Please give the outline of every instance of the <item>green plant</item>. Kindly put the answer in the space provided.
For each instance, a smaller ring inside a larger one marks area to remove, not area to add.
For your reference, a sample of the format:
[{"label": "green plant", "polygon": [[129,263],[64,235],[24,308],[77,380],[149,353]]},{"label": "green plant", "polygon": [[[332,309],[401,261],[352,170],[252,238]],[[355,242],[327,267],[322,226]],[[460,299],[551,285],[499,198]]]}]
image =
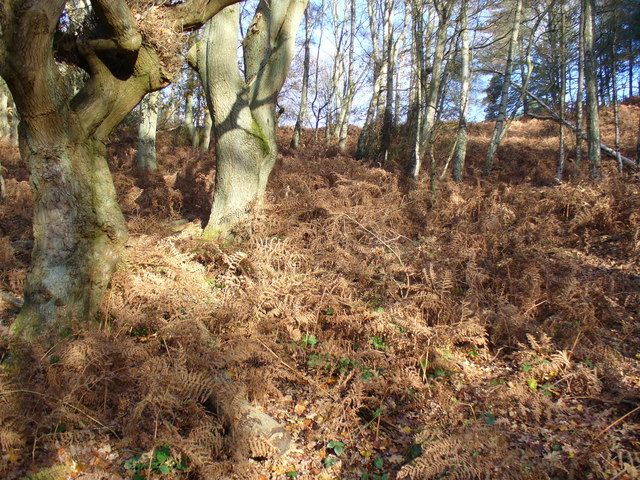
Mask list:
[{"label": "green plant", "polygon": [[145,480],[145,471],[149,470],[158,474],[165,475],[188,470],[187,458],[182,456],[177,457],[171,456],[170,447],[165,443],[160,447],[153,450],[150,456],[141,455],[139,454],[132,457],[125,461],[123,465],[126,470],[132,473],[133,480]]},{"label": "green plant", "polygon": [[303,345],[307,346],[308,347],[312,347],[316,346],[319,342],[319,340],[314,336],[316,335],[305,334],[302,340]]},{"label": "green plant", "polygon": [[327,449],[333,450],[336,456],[340,456],[344,451],[345,447],[344,443],[340,441],[333,441],[333,440],[327,443]]},{"label": "green plant", "polygon": [[335,311],[333,307],[328,307],[324,309],[323,313],[327,316],[333,316],[335,313]]},{"label": "green plant", "polygon": [[387,346],[382,338],[377,336],[374,336],[370,338],[370,344],[377,350],[382,351],[386,350]]}]

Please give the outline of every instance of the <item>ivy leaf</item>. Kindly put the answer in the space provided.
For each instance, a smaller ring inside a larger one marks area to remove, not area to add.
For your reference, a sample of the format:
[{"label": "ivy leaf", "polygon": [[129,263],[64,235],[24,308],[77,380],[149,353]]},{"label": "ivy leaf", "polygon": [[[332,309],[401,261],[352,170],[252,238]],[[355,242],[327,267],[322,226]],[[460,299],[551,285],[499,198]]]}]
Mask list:
[{"label": "ivy leaf", "polygon": [[156,450],[154,456],[157,463],[160,464],[164,463],[170,456],[170,450],[168,445],[164,444],[163,446]]},{"label": "ivy leaf", "polygon": [[377,469],[381,470],[383,467],[383,461],[382,457],[378,456],[374,461],[374,465]]},{"label": "ivy leaf", "polygon": [[327,448],[332,449],[337,456],[339,456],[343,453],[345,448],[345,444],[343,442],[339,441],[331,441],[327,444]]}]

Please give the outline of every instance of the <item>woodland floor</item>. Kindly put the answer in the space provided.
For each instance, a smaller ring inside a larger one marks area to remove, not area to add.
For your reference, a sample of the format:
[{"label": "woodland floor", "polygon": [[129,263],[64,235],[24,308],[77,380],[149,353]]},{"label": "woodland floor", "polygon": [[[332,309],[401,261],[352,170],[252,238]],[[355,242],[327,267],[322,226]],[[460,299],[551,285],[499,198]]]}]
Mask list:
[{"label": "woodland floor", "polygon": [[[281,130],[281,157],[271,182],[265,212],[239,229],[232,241],[214,242],[199,238],[200,217],[208,209],[213,163],[210,156],[178,146],[162,133],[158,152],[161,176],[141,180],[132,169],[135,140],[123,132],[109,148],[116,186],[132,237],[102,308],[100,326],[83,327],[46,352],[21,344],[6,333],[16,309],[6,300],[0,306],[0,477],[41,479],[198,478],[278,479],[577,478],[632,479],[640,476],[640,184],[637,176],[616,174],[612,160],[605,159],[605,180],[596,185],[581,177],[554,185],[557,125],[539,120],[516,121],[499,152],[494,176],[487,180],[478,175],[492,125],[472,124],[466,181],[459,185],[443,180],[433,200],[423,182],[413,189],[397,171],[384,170],[314,144],[308,132],[298,154],[287,147],[290,131]],[[0,206],[0,289],[19,297],[29,260],[31,203],[27,172],[13,148],[0,147],[0,160],[7,171],[8,202]],[[210,397],[241,394],[279,420],[294,437],[295,449],[277,461],[226,434],[233,429],[233,413],[211,412]],[[634,157],[640,107],[622,106],[624,153]],[[604,138],[611,141],[610,113],[604,112]],[[449,146],[441,141],[437,156],[446,156]]]}]

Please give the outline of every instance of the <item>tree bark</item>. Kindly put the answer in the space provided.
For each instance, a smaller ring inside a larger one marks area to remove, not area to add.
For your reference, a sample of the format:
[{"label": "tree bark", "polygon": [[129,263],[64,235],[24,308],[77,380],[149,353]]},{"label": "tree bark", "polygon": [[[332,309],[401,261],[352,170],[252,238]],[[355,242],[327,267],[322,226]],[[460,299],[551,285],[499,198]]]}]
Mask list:
[{"label": "tree bark", "polygon": [[595,181],[601,178],[600,134],[599,123],[597,84],[596,54],[594,49],[593,28],[593,12],[594,4],[593,0],[583,0],[582,5],[584,17],[584,35],[583,39],[584,43],[585,67],[587,98],[586,106],[587,112],[587,132],[588,154],[591,176]]},{"label": "tree bark", "polygon": [[349,46],[347,54],[347,69],[344,87],[344,93],[339,120],[338,141],[338,146],[341,152],[345,152],[348,133],[349,122],[353,100],[356,89],[356,84],[353,78],[353,73],[354,53],[356,37],[356,9],[355,0],[350,0],[350,5],[349,22],[350,26],[349,31]]},{"label": "tree bark", "polygon": [[[14,334],[30,340],[41,334],[55,336],[69,332],[74,323],[93,319],[127,238],[126,225],[116,199],[116,193],[105,157],[105,141],[111,132],[148,92],[158,90],[169,83],[159,57],[153,47],[143,44],[135,19],[124,0],[92,0],[101,31],[109,31],[112,38],[76,37],[57,29],[66,4],[64,0],[33,0],[29,2],[6,2],[0,20],[0,76],[6,81],[20,116],[19,139],[21,157],[29,168],[34,201],[33,235],[34,241],[24,292],[23,308],[10,327]],[[228,0],[198,1],[197,9],[193,1],[166,7],[162,13],[174,21],[177,30],[195,27],[222,8]],[[72,97],[72,79],[58,67],[59,60],[72,63],[87,71],[88,78],[81,89]]]},{"label": "tree bark", "polygon": [[623,173],[623,165],[620,152],[620,125],[618,99],[617,91],[618,87],[617,80],[617,61],[616,48],[618,23],[616,7],[614,3],[613,8],[613,36],[611,44],[611,73],[612,95],[614,118],[614,148],[616,152],[619,172]]},{"label": "tree bark", "polygon": [[239,35],[239,7],[235,5],[226,8],[209,22],[205,34],[205,42],[190,54],[190,61],[199,71],[205,91],[209,108],[213,114],[217,167],[211,214],[204,233],[209,238],[229,232],[234,225],[246,218],[257,207],[261,207],[268,179],[277,157],[275,106],[277,95],[284,82],[294,54],[295,34],[306,6],[306,0],[277,1],[261,0],[243,43],[245,69],[243,78],[237,67],[236,54],[236,42]]},{"label": "tree bark", "polygon": [[503,129],[506,118],[506,112],[508,104],[510,83],[513,67],[513,61],[518,39],[523,4],[522,0],[517,0],[507,56],[504,73],[504,79],[501,92],[499,110],[491,141],[486,156],[484,166],[484,174],[488,176],[491,172],[499,143],[502,136]]},{"label": "tree bark", "polygon": [[393,50],[393,7],[394,5],[393,0],[385,0],[385,14],[384,18],[385,38],[386,42],[384,48],[386,58],[385,99],[381,137],[379,150],[382,158],[383,165],[387,164],[394,122],[393,113],[393,102],[394,98],[393,94],[395,62]]},{"label": "tree bark", "polygon": [[576,175],[579,174],[582,158],[582,133],[584,94],[584,13],[582,7],[580,10],[579,22],[578,45],[578,76],[577,83],[576,106],[576,123],[577,129],[575,133],[575,140],[576,144],[575,151],[575,161]]},{"label": "tree bark", "polygon": [[461,41],[461,91],[459,107],[459,122],[453,164],[453,178],[456,182],[460,182],[463,178],[467,144],[467,120],[468,102],[470,86],[470,75],[471,51],[469,42],[468,27],[468,11],[467,0],[462,0],[461,5],[460,19]]},{"label": "tree bark", "polygon": [[7,141],[10,137],[11,131],[11,127],[9,121],[9,116],[8,112],[9,100],[7,93],[3,91],[2,85],[0,85],[0,140]]},{"label": "tree bark", "polygon": [[136,157],[136,167],[141,172],[154,172],[158,170],[156,155],[156,139],[158,112],[158,108],[159,92],[157,91],[149,94],[141,101],[141,112],[142,116],[139,128],[139,135],[137,152]]},{"label": "tree bark", "polygon": [[[373,92],[368,106],[364,124],[359,134],[356,152],[356,159],[360,160],[375,152],[378,143],[375,137],[376,131],[375,124],[377,115],[381,111],[384,88],[384,82],[386,78],[387,64],[387,58],[382,51],[387,42],[386,37],[387,28],[384,22],[380,17],[380,10],[375,7],[379,4],[373,0],[367,0],[367,7],[370,33],[371,37],[372,51],[369,59],[373,73]],[[383,31],[382,48],[380,44],[379,31]],[[386,2],[381,2],[380,5],[386,5]]]},{"label": "tree bark", "polygon": [[310,59],[311,33],[310,16],[309,7],[306,8],[304,15],[305,34],[304,47],[303,74],[302,81],[300,103],[298,114],[290,146],[295,150],[299,149],[301,135],[304,122],[306,121],[308,97],[309,76],[310,68]]},{"label": "tree bark", "polygon": [[201,151],[208,151],[210,147],[213,125],[213,121],[212,117],[208,108],[204,108],[204,123],[203,130],[200,141],[199,147]]},{"label": "tree bark", "polygon": [[559,40],[560,52],[559,81],[560,85],[559,92],[559,115],[561,120],[559,126],[559,150],[556,177],[556,182],[562,182],[564,173],[565,163],[565,126],[564,122],[565,118],[566,75],[566,34],[565,11],[564,2],[561,0],[559,7],[560,9],[560,36]]},{"label": "tree bark", "polygon": [[193,90],[189,89],[186,94],[185,99],[185,121],[184,119],[185,130],[192,147],[197,149],[199,142],[198,136],[196,131],[197,129],[194,120],[194,113]]},{"label": "tree bark", "polygon": [[[431,79],[426,97],[426,112],[424,116],[424,121],[421,127],[421,139],[428,149],[433,137],[434,125],[439,101],[440,85],[442,79],[444,51],[447,38],[447,31],[448,23],[453,3],[449,0],[445,0],[440,2],[437,9],[439,21],[436,33],[436,42],[432,64]],[[411,161],[411,178],[417,179],[420,171],[422,159],[421,157],[415,157],[415,149]]]}]

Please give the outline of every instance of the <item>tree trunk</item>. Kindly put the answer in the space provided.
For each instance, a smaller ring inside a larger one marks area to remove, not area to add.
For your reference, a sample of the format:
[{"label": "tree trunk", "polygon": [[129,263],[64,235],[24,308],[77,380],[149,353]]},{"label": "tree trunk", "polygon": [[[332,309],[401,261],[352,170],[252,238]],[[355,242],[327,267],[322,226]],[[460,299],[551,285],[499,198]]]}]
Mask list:
[{"label": "tree trunk", "polygon": [[303,125],[306,119],[307,109],[310,62],[311,31],[310,24],[310,15],[309,8],[306,8],[304,16],[305,32],[304,49],[303,72],[301,92],[300,103],[298,114],[290,146],[296,151],[299,147]]},{"label": "tree trunk", "polygon": [[48,330],[63,335],[75,322],[94,317],[110,280],[127,237],[126,225],[118,204],[115,191],[105,156],[105,147],[101,142],[90,139],[77,143],[60,129],[56,118],[51,116],[38,119],[25,118],[20,140],[22,157],[26,159],[31,173],[30,181],[33,187],[35,208],[33,226],[34,242],[24,295],[24,306],[12,326],[13,333],[30,338]]},{"label": "tree trunk", "polygon": [[208,108],[204,108],[204,123],[203,130],[200,141],[199,147],[201,151],[208,151],[210,148],[211,140],[213,125],[213,121],[212,117]]},{"label": "tree trunk", "polygon": [[243,44],[245,69],[243,78],[238,69],[236,51],[237,39],[240,33],[239,22],[240,9],[238,5],[227,7],[209,21],[205,33],[205,44],[197,46],[197,53],[190,55],[191,64],[199,70],[206,95],[209,111],[214,112],[213,120],[216,143],[216,176],[211,213],[205,231],[205,236],[212,237],[227,233],[236,223],[246,218],[254,208],[261,207],[269,176],[277,158],[275,104],[277,95],[283,84],[294,54],[295,34],[306,6],[305,0],[272,3],[267,0],[262,0]]},{"label": "tree trunk", "polygon": [[460,19],[461,41],[461,93],[459,107],[459,123],[456,141],[453,164],[453,179],[458,182],[462,180],[464,173],[464,166],[466,157],[467,139],[467,120],[468,102],[470,86],[470,74],[471,52],[468,31],[468,15],[467,0],[462,0],[461,5]]},{"label": "tree trunk", "polygon": [[618,87],[617,80],[617,61],[616,48],[618,29],[618,24],[617,11],[614,3],[613,10],[613,32],[611,46],[611,71],[612,97],[614,117],[614,147],[616,152],[619,172],[623,173],[623,164],[620,151],[620,126],[619,111],[617,91]]},{"label": "tree trunk", "polygon": [[594,0],[583,0],[584,24],[584,38],[585,70],[587,97],[587,132],[588,154],[591,167],[591,177],[596,180],[601,179],[600,133],[599,128],[598,100],[597,95],[597,73],[593,34],[593,16]]},{"label": "tree trunk", "polygon": [[139,135],[137,152],[136,157],[136,166],[139,172],[154,172],[158,170],[156,155],[156,137],[157,129],[159,92],[156,91],[149,94],[141,101],[141,112],[142,116],[139,128]]},{"label": "tree trunk", "polygon": [[[447,30],[449,17],[453,3],[449,0],[446,0],[442,2],[437,10],[439,19],[436,35],[436,42],[432,65],[431,79],[426,100],[426,112],[424,116],[424,122],[421,128],[421,139],[427,148],[432,141],[437,108],[439,102],[440,84],[442,80],[442,71],[445,46],[447,38]],[[415,149],[411,161],[411,178],[417,179],[420,171],[422,159],[415,156]]]},{"label": "tree trunk", "polygon": [[628,68],[629,90],[629,97],[633,97],[633,67],[634,60],[633,45],[633,41],[630,37],[628,45]]},{"label": "tree trunk", "polygon": [[576,106],[576,123],[577,129],[575,133],[575,140],[576,144],[575,151],[575,163],[576,175],[579,175],[582,157],[582,136],[583,132],[582,127],[583,120],[584,86],[584,13],[581,7],[579,22],[578,47],[578,76],[577,83]]},{"label": "tree trunk", "polygon": [[565,118],[566,75],[566,35],[565,12],[564,2],[562,0],[559,5],[560,11],[560,36],[559,40],[560,50],[560,56],[559,81],[560,85],[559,92],[559,115],[561,120],[559,126],[559,152],[556,176],[556,182],[562,182],[564,173],[565,163],[565,126],[564,122]]},{"label": "tree trunk", "polygon": [[356,89],[356,85],[353,78],[354,51],[357,32],[356,31],[356,7],[355,0],[350,0],[349,25],[349,46],[347,54],[347,71],[345,81],[344,95],[341,109],[341,113],[339,122],[338,145],[340,151],[344,153],[346,150],[346,142],[348,134],[348,130],[352,104]]},{"label": "tree trunk", "polygon": [[9,101],[8,95],[3,90],[2,85],[0,85],[0,140],[6,141],[10,138],[11,131],[11,127],[9,121],[8,109]]},{"label": "tree trunk", "polygon": [[385,102],[382,127],[379,151],[380,151],[383,166],[387,164],[394,122],[393,115],[393,102],[394,72],[395,62],[393,50],[393,0],[385,0],[385,17],[384,15],[385,41],[386,68],[385,89]]},{"label": "tree trunk", "polygon": [[508,105],[510,81],[513,68],[513,61],[515,54],[515,50],[517,45],[523,4],[522,0],[517,0],[516,8],[514,17],[505,67],[498,115],[484,165],[484,175],[490,175],[499,143],[502,137],[502,133],[506,117],[506,113]]},{"label": "tree trunk", "polygon": [[193,96],[192,92],[187,92],[185,99],[185,115],[184,126],[187,133],[188,138],[193,148],[197,147],[195,131],[196,129],[194,122],[193,109]]},{"label": "tree trunk", "polygon": [[[381,105],[382,93],[384,89],[383,84],[386,78],[386,56],[381,52],[386,44],[386,34],[387,30],[384,21],[380,26],[379,10],[375,7],[379,4],[374,0],[367,0],[367,7],[372,49],[370,57],[370,62],[373,73],[373,92],[368,106],[364,124],[359,134],[356,152],[356,159],[363,159],[372,153],[378,145],[376,139],[374,138],[376,117],[381,109]],[[383,31],[382,49],[379,42],[379,31]],[[380,6],[386,3],[381,1]]]}]

